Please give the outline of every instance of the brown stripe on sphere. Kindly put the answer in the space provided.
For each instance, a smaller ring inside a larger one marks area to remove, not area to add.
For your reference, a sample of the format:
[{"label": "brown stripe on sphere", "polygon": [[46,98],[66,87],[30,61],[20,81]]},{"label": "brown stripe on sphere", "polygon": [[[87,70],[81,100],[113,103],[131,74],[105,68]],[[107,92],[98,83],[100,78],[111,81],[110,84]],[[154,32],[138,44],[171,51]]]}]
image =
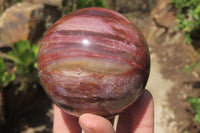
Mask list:
[{"label": "brown stripe on sphere", "polygon": [[[127,64],[132,65],[136,68],[143,69],[143,65],[141,65],[137,63],[133,63],[134,57],[131,53],[124,51],[124,50],[105,46],[100,44],[93,44],[95,43],[89,44],[91,45],[87,47],[85,46],[80,42],[53,42],[55,43],[51,43],[53,47],[45,47],[45,48],[42,55],[40,55],[43,60],[44,67],[50,64],[51,64],[52,61],[61,59],[65,58],[67,61],[67,57],[71,57],[73,52],[73,57],[82,55],[90,57],[103,58],[113,59],[115,61],[117,60],[122,61]],[[76,53],[78,53],[78,55],[74,55]]]},{"label": "brown stripe on sphere", "polygon": [[[62,50],[65,49],[67,50],[64,52],[71,52],[71,47],[75,48],[75,44],[79,44],[79,48],[76,49],[78,50],[79,52],[81,47],[83,51],[91,50],[96,51],[95,49],[96,49],[102,53],[100,50],[102,50],[104,54],[105,53],[109,53],[109,54],[113,53],[113,55],[114,55],[120,54],[119,55],[120,56],[129,58],[130,65],[133,64],[135,64],[134,62],[138,62],[136,64],[137,64],[142,67],[146,65],[144,62],[147,62],[148,59],[146,58],[146,61],[142,62],[141,58],[145,59],[143,56],[139,57],[137,55],[137,51],[140,51],[137,49],[143,49],[143,47],[135,47],[135,46],[132,41],[132,44],[119,36],[115,36],[106,34],[88,31],[83,31],[75,30],[77,31],[65,30],[59,30],[61,31],[57,31],[52,35],[51,39],[52,39],[56,42],[51,42],[51,44],[48,43],[49,47],[52,47],[52,51],[58,51],[59,53],[59,50],[57,47],[61,46],[57,44],[64,44],[62,45],[63,49],[59,49],[61,50],[60,52],[62,53]],[[90,41],[90,45],[89,47],[82,45],[82,42],[85,38],[89,40]],[[131,60],[134,60],[135,57],[135,61],[133,62],[131,64]],[[63,36],[56,36],[57,34],[61,35]],[[48,52],[52,52],[50,51],[48,50]],[[72,52],[74,50],[73,48]],[[105,58],[107,57],[105,56],[104,56]],[[123,53],[121,54],[118,53]],[[58,39],[59,37],[59,41]]]}]

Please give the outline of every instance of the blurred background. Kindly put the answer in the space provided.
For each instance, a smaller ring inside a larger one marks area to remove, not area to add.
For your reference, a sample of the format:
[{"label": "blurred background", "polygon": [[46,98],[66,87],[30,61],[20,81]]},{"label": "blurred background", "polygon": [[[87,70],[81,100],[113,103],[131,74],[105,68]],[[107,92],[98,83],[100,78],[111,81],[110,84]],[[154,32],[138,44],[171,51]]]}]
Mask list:
[{"label": "blurred background", "polygon": [[139,27],[143,33],[149,45],[151,56],[151,71],[148,83],[146,87],[153,94],[155,105],[155,133],[200,133],[200,41],[200,0],[109,0],[0,0],[0,133],[52,133],[52,120],[53,116],[52,103],[43,90],[40,84],[37,72],[37,56],[41,40],[45,33],[50,27],[57,20],[66,14],[85,7],[103,7],[115,10],[125,15]]}]

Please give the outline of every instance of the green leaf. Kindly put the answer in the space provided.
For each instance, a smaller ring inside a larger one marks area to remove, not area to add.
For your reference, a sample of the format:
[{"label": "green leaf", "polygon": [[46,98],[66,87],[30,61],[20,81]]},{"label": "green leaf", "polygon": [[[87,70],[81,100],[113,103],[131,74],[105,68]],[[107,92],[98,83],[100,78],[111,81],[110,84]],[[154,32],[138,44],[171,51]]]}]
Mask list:
[{"label": "green leaf", "polygon": [[199,113],[195,115],[195,121],[200,123],[200,113]]},{"label": "green leaf", "polygon": [[[17,74],[24,76],[22,75],[29,77],[33,77],[34,73],[37,68],[37,59],[39,50],[39,46],[38,45],[30,44],[30,42],[29,41],[21,40],[17,41],[19,42],[14,43],[14,44],[11,51],[7,54],[6,58],[11,60],[12,61],[13,61],[17,68]],[[30,80],[32,80],[31,78]]]},{"label": "green leaf", "polygon": [[185,16],[184,14],[179,12],[178,14],[177,12],[177,18],[182,20],[186,17]]},{"label": "green leaf", "polygon": [[6,69],[6,67],[4,63],[2,58],[0,58],[0,86],[2,87],[6,86],[11,82],[16,79],[16,75],[22,79],[26,79],[24,81],[20,80],[20,87],[18,87],[16,88],[16,92],[19,91],[26,89],[27,85],[25,84],[31,84],[34,80],[38,78],[38,77],[37,73],[35,73],[37,69],[37,59],[39,50],[39,46],[37,45],[32,44],[28,41],[22,40],[20,40],[13,44],[11,51],[8,52],[6,56],[6,59],[13,61],[13,62],[15,66],[13,67],[17,68],[17,69],[16,73],[12,74],[9,74]]},{"label": "green leaf", "polygon": [[30,49],[30,45],[29,41],[19,40],[18,42],[14,43],[13,51],[16,52],[17,55],[21,55],[22,54],[28,49]]},{"label": "green leaf", "polygon": [[7,86],[7,85],[15,79],[15,74],[9,74],[6,69],[6,67],[4,63],[2,58],[0,58],[0,86],[3,87]]},{"label": "green leaf", "polygon": [[193,98],[189,98],[189,102],[191,107],[192,107],[192,109],[195,113],[194,121],[195,119],[195,121],[200,123],[200,98],[198,97],[191,97]]},{"label": "green leaf", "polygon": [[189,65],[185,65],[184,70],[186,73],[190,74],[191,72],[191,67]]},{"label": "green leaf", "polygon": [[39,46],[37,45],[32,45],[32,49],[34,56],[34,58],[37,58],[39,50]]},{"label": "green leaf", "polygon": [[5,71],[6,68],[2,58],[0,58],[0,73]]},{"label": "green leaf", "polygon": [[194,31],[199,29],[200,23],[200,0],[171,0],[171,2],[170,3],[174,5],[175,8],[177,8],[177,14],[176,16],[178,20],[177,21],[178,23],[176,27],[177,27],[185,33],[184,38],[186,43],[192,43],[191,33]]},{"label": "green leaf", "polygon": [[187,44],[191,44],[192,43],[192,39],[189,33],[187,31],[184,35],[185,40]]},{"label": "green leaf", "polygon": [[39,46],[38,45],[30,44],[29,41],[20,40],[14,44],[12,48],[12,52],[11,50],[7,55],[7,59],[10,59],[11,60],[18,65],[22,66],[27,67],[32,64],[34,64],[35,61],[37,61],[37,55],[39,50]]},{"label": "green leaf", "polygon": [[8,55],[7,53],[6,58],[13,61],[14,63],[19,64],[20,64],[20,59],[16,56],[18,55],[14,54],[14,52],[10,51],[12,52],[8,52]]}]

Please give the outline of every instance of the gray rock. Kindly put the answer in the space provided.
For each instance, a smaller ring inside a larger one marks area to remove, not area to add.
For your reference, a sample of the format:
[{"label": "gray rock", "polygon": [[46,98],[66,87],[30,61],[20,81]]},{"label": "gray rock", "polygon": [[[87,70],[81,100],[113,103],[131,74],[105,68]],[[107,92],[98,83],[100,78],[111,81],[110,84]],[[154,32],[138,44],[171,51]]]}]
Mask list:
[{"label": "gray rock", "polygon": [[33,38],[34,34],[34,28],[35,30],[38,24],[39,26],[43,15],[42,9],[44,8],[42,4],[35,4],[24,2],[15,5],[7,9],[6,10],[2,15],[0,18],[0,48],[6,46],[11,46],[12,44],[20,39],[22,39],[26,40],[30,38]]},{"label": "gray rock", "polygon": [[179,31],[174,31],[174,28],[176,24],[176,15],[174,10],[173,9],[172,5],[170,5],[170,0],[157,0],[157,3],[151,13],[151,16],[148,24],[145,30],[144,34],[146,39],[149,44],[153,44],[168,45],[178,44],[182,42],[183,42],[183,40],[182,33],[178,32]]}]

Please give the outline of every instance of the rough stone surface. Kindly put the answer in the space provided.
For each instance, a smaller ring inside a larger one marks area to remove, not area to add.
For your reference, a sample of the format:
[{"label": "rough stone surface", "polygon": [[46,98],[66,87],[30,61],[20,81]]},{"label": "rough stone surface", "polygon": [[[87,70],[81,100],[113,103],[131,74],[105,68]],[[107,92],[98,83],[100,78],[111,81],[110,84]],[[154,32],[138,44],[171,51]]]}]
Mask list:
[{"label": "rough stone surface", "polygon": [[170,26],[174,26],[175,22],[174,24],[175,20],[175,16],[173,8],[171,4],[170,5],[170,0],[157,0],[157,3],[155,7],[152,11],[151,13],[152,17],[156,20],[158,24],[167,28],[172,27]]},{"label": "rough stone surface", "polygon": [[169,28],[173,26],[174,26],[176,17],[175,16],[174,11],[173,11],[171,6],[167,4],[166,3],[166,7],[162,9],[156,8],[152,11],[152,16],[156,24],[161,27]]},{"label": "rough stone surface", "polygon": [[25,2],[21,4],[17,4],[7,9],[2,15],[0,19],[0,47],[9,46],[13,45],[12,44],[20,39],[24,39],[24,40],[32,38],[34,35],[34,30],[30,34],[30,29],[34,29],[39,25],[42,17],[42,13],[43,5],[41,4],[33,4]]},{"label": "rough stone surface", "polygon": [[158,0],[156,5],[152,11],[148,26],[146,29],[145,33],[145,37],[148,43],[153,44],[169,45],[171,44],[178,43],[183,43],[184,41],[182,35],[182,33],[175,32],[174,29],[173,29],[176,23],[176,17],[171,4],[169,4],[170,0]]}]

